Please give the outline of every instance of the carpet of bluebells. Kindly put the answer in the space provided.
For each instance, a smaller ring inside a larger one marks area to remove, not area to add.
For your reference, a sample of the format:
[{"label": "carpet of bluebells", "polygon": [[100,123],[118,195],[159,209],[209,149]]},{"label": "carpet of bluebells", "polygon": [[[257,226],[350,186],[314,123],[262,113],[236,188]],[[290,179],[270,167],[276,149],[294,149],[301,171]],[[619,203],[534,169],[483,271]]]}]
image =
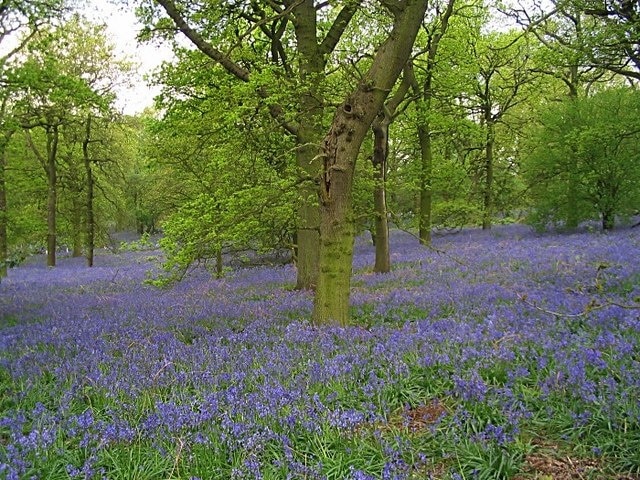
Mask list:
[{"label": "carpet of bluebells", "polygon": [[442,479],[552,478],[541,464],[573,464],[575,478],[640,478],[640,228],[621,228],[611,233],[537,234],[522,226],[502,226],[487,232],[472,230],[434,237],[433,248],[422,247],[413,236],[396,231],[392,236],[392,273],[372,274],[374,249],[365,237],[356,241],[352,298],[352,328],[314,327],[309,322],[313,295],[294,290],[295,271],[292,265],[238,269],[217,280],[201,269],[171,288],[159,289],[144,282],[160,269],[161,253],[150,250],[98,255],[93,269],[85,268],[82,259],[62,258],[56,268],[48,270],[40,259],[11,270],[0,286],[0,479]]}]

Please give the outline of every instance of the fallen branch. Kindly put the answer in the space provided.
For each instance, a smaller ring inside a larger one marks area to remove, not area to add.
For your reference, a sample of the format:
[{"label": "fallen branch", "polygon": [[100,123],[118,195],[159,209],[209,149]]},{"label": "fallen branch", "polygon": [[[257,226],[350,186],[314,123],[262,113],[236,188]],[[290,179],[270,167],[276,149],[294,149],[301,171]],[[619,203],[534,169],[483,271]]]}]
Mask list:
[{"label": "fallen branch", "polygon": [[534,303],[527,300],[526,295],[517,294],[520,301],[533,308],[544,313],[560,318],[579,318],[587,315],[593,311],[615,306],[623,309],[632,310],[640,310],[640,304],[628,305],[615,302],[598,303],[594,298],[589,302],[582,312],[576,313],[564,313],[546,309],[537,305]]}]

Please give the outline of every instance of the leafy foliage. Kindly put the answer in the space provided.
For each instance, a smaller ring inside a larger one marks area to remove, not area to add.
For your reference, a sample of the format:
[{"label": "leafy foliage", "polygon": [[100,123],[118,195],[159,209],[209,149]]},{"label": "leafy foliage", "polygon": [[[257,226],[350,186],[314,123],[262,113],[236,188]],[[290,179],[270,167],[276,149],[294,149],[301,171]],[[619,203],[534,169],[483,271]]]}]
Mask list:
[{"label": "leafy foliage", "polygon": [[[161,243],[167,254],[166,270],[169,274],[166,280],[181,278],[193,264],[217,258],[222,249],[225,253],[247,250],[262,252],[292,247],[297,197],[296,187],[298,175],[294,165],[292,140],[282,135],[273,124],[258,116],[251,118],[235,110],[230,110],[226,104],[239,102],[248,113],[259,106],[243,101],[246,86],[230,83],[225,87],[228,103],[215,98],[210,87],[202,86],[204,98],[191,98],[172,103],[164,119],[151,123],[144,153],[150,158],[149,168],[155,172],[156,182],[151,188],[158,193],[154,206],[168,203],[161,226],[164,235]],[[182,75],[179,67],[173,74]],[[180,192],[175,190],[175,185],[180,185]]]},{"label": "leafy foliage", "polygon": [[552,106],[542,115],[542,125],[531,141],[531,148],[526,164],[526,174],[531,189],[534,209],[530,219],[535,225],[545,228],[549,223],[562,224],[568,216],[574,214],[580,220],[600,219],[605,230],[613,227],[616,216],[627,216],[636,212],[640,201],[640,151],[637,146],[640,135],[640,97],[635,91],[627,89],[615,89],[601,92],[591,97],[565,101],[561,104]]}]

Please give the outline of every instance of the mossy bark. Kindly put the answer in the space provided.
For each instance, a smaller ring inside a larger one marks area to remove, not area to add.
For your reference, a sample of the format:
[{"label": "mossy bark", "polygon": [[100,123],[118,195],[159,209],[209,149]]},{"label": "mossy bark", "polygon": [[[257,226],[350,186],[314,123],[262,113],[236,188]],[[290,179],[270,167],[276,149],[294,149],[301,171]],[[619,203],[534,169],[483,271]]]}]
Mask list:
[{"label": "mossy bark", "polygon": [[300,83],[299,103],[300,107],[297,122],[297,135],[296,162],[302,179],[299,189],[299,205],[297,211],[297,275],[296,288],[301,289],[315,289],[318,274],[319,232],[319,217],[316,188],[311,180],[317,176],[322,166],[322,161],[319,154],[323,136],[322,123],[324,107],[320,99],[322,97],[320,79],[325,69],[325,59],[320,50],[317,38],[317,22],[315,6],[313,0],[302,0],[293,11],[295,17],[294,28],[298,50],[300,57],[298,74]]},{"label": "mossy bark", "polygon": [[[354,232],[349,209],[344,210],[350,201],[345,198],[323,211],[321,225],[322,239],[320,245],[320,259],[318,281],[314,302],[314,323],[318,325],[325,324],[334,324],[345,326],[349,324],[350,279],[352,267]],[[334,221],[341,217],[344,221]]]},{"label": "mossy bark", "polygon": [[313,320],[315,325],[330,324],[347,325],[349,321],[350,278],[352,265],[354,232],[352,213],[352,190],[356,159],[363,141],[376,115],[380,112],[385,100],[407,62],[416,36],[423,19],[427,4],[427,0],[409,0],[405,3],[394,5],[394,26],[387,39],[378,49],[371,67],[355,89],[338,107],[323,145],[323,168],[319,183],[320,217],[320,245],[318,282],[314,301]]},{"label": "mossy bark", "polygon": [[[362,1],[354,0],[345,3],[330,24],[323,20],[322,32],[318,27],[318,5],[314,0],[285,0],[283,4],[286,9],[270,31],[264,21],[266,15],[259,1],[251,4],[261,22],[256,24],[271,40],[271,55],[275,63],[281,61],[287,74],[295,75],[292,66],[288,64],[282,43],[287,24],[290,20],[295,30],[299,86],[299,108],[296,122],[291,124],[284,114],[290,110],[277,103],[269,103],[269,112],[288,134],[295,135],[297,140],[296,159],[301,178],[299,194],[300,202],[297,212],[297,227],[295,237],[295,247],[298,275],[296,283],[299,289],[314,289],[318,272],[319,216],[317,205],[317,190],[313,181],[318,175],[322,167],[321,153],[324,130],[322,123],[324,108],[321,80],[325,77],[326,58],[333,52]],[[251,72],[209,42],[187,22],[178,5],[173,0],[156,0],[183,34],[203,53],[220,65],[228,72],[243,82],[250,82]],[[273,92],[266,88],[259,88],[256,93],[260,97],[269,101]],[[282,6],[273,4],[273,8],[279,11]],[[246,39],[238,38],[241,43]]]},{"label": "mossy bark", "polygon": [[[297,211],[296,242],[296,264],[297,270],[296,289],[314,289],[317,281],[318,272],[319,234],[319,214],[317,202],[317,187],[308,179],[316,177],[322,163],[320,158],[318,145],[322,137],[319,126],[311,123],[305,127],[299,128],[298,139],[299,146],[296,152],[296,160],[299,171],[306,179],[301,182],[298,190],[299,200]],[[318,114],[314,114],[309,120],[317,120]]]}]

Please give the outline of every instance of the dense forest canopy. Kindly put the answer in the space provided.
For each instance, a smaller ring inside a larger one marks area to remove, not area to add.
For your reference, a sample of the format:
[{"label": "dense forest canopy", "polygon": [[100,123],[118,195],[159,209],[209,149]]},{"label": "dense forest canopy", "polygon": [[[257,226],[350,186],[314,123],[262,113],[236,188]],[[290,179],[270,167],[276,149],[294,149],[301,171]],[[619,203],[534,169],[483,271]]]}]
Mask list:
[{"label": "dense forest canopy", "polygon": [[388,239],[389,226],[414,232],[427,247],[433,230],[474,226],[487,230],[497,223],[526,221],[538,228],[576,229],[584,221],[595,221],[606,231],[639,212],[640,202],[640,5],[626,0],[589,0],[506,2],[498,6],[477,0],[396,0],[191,2],[176,0],[121,0],[118,7],[139,16],[139,42],[160,42],[174,50],[175,61],[163,64],[150,81],[162,88],[152,108],[135,115],[124,115],[114,106],[115,95],[135,65],[117,56],[104,25],[90,22],[74,1],[2,0],[0,12],[0,276],[33,252],[47,252],[47,264],[53,267],[60,252],[86,257],[91,267],[95,248],[115,247],[113,233],[124,230],[162,234],[166,272],[157,284],[179,280],[195,265],[210,262],[213,275],[223,275],[228,254],[288,252],[297,269],[297,288],[315,290],[313,322],[347,324],[354,236],[369,230],[376,245],[375,272],[391,269]]}]

